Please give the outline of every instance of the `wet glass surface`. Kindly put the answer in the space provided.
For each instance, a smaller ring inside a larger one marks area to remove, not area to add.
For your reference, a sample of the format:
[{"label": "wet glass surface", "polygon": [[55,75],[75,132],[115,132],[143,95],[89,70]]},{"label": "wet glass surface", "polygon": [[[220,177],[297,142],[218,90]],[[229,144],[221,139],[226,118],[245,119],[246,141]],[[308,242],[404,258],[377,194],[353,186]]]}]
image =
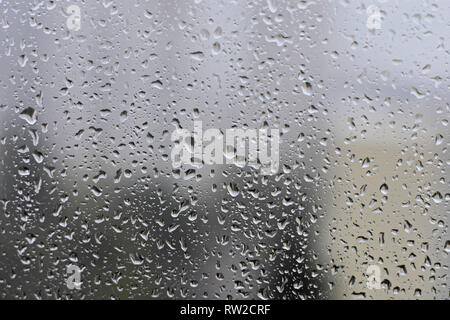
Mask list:
[{"label": "wet glass surface", "polygon": [[[449,228],[448,123],[449,115],[449,27],[450,1],[344,1],[204,1],[4,1],[0,2],[0,298],[31,299],[80,298],[217,299],[449,299]],[[225,138],[229,128],[258,136],[258,153],[252,163],[252,138],[240,144]],[[215,150],[212,162],[205,157],[206,133],[227,140]],[[263,141],[270,150],[270,171],[264,172]],[[176,158],[176,149],[191,153],[187,158]],[[182,132],[192,135],[173,137]]]}]

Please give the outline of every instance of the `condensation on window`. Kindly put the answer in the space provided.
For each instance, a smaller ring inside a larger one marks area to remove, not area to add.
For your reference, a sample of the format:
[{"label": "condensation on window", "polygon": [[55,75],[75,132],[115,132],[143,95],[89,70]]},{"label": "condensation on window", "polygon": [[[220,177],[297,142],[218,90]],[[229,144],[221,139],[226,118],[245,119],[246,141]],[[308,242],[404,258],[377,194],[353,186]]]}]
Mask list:
[{"label": "condensation on window", "polygon": [[449,2],[443,0],[275,1],[201,0],[179,1],[0,1],[0,299],[449,299],[449,234],[448,225],[449,199],[448,153],[449,87]]}]

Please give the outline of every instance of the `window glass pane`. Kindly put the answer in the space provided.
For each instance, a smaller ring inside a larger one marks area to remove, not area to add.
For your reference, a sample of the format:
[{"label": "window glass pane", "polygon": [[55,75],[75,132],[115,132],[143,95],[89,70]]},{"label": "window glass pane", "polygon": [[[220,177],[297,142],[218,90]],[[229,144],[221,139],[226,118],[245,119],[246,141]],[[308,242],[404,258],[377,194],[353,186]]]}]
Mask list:
[{"label": "window glass pane", "polygon": [[396,0],[330,1],[239,1],[235,0],[149,1],[46,1],[0,1],[0,182],[0,298],[53,299],[57,298],[92,299],[128,298],[181,299],[353,299],[357,298],[448,299],[449,210],[448,163],[449,76],[448,1]]}]

